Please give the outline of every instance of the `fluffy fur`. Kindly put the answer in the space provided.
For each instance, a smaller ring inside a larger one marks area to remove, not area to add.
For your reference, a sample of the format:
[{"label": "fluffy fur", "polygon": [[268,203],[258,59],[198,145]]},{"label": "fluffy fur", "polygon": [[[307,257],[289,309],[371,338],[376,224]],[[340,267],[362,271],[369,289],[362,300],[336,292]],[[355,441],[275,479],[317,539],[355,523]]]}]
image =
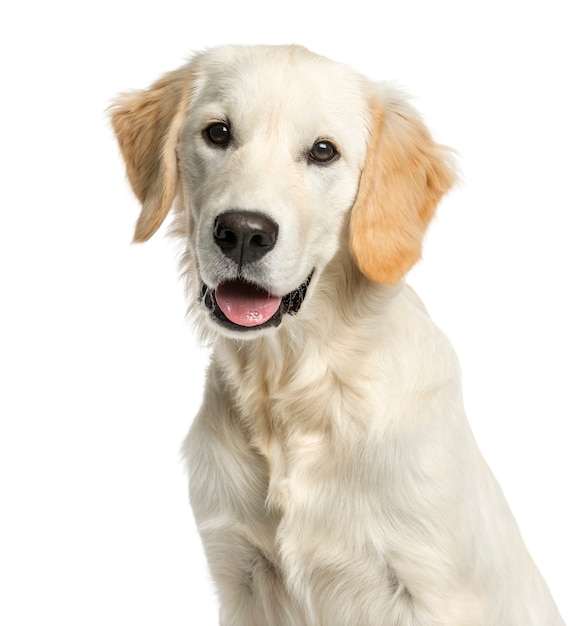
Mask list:
[{"label": "fluffy fur", "polygon": [[[455,180],[448,151],[435,143],[413,109],[391,87],[375,84],[347,68],[298,47],[221,47],[195,56],[184,68],[166,75],[147,90],[120,97],[111,116],[127,167],[127,176],[143,208],[135,233],[136,242],[149,239],[175,204],[174,232],[182,240],[184,274],[196,323],[213,342],[213,355],[206,381],[204,402],[184,445],[190,478],[190,499],[220,600],[222,626],[558,626],[563,623],[545,584],[527,552],[504,497],[477,448],[463,411],[459,367],[451,346],[402,278],[421,255],[422,238],[437,204]],[[208,295],[238,278],[274,296],[298,295],[300,308],[287,311],[274,325],[245,328],[221,322]],[[275,246],[255,262],[236,264],[220,249],[214,229],[218,217],[231,210],[257,212],[279,226]],[[310,155],[317,141],[332,142],[339,156],[323,164]],[[207,127],[226,123],[231,141],[219,146],[207,138]]]}]

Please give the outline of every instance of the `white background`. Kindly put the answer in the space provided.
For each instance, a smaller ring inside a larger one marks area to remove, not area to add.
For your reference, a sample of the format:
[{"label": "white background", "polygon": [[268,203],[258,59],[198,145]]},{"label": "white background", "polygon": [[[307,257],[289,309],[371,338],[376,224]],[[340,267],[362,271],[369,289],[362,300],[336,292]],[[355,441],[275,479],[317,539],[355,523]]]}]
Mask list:
[{"label": "white background", "polygon": [[1,192],[0,253],[0,623],[7,625],[217,625],[216,603],[189,508],[179,448],[200,401],[206,357],[184,320],[185,307],[172,243],[160,234],[143,247],[129,245],[139,207],[130,192],[105,112],[116,92],[144,87],[196,51],[220,43],[299,43],[348,64],[375,79],[394,80],[410,92],[436,137],[457,150],[463,182],[443,203],[427,239],[424,260],[409,277],[460,354],[469,417],[482,450],[504,488],[532,554],[545,575],[568,624],[577,624],[575,597],[577,455],[575,451],[577,318],[575,222],[577,174],[576,21],[569,1],[487,0],[482,2],[409,0],[337,2],[179,2],[175,0],[84,3],[53,0],[3,8],[0,17],[0,188]]}]

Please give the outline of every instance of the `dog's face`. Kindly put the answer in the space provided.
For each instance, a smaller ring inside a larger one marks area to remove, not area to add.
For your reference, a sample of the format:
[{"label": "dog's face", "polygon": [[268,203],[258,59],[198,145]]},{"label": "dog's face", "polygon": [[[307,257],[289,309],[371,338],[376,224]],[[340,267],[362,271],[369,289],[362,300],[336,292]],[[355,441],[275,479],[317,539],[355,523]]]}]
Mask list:
[{"label": "dog's face", "polygon": [[160,225],[176,196],[186,229],[187,257],[197,278],[197,297],[210,323],[224,334],[249,337],[278,326],[286,315],[296,315],[343,241],[343,229],[350,233],[347,254],[352,254],[361,272],[379,283],[397,282],[420,255],[421,239],[438,199],[450,185],[453,177],[441,151],[409,108],[393,96],[387,100],[381,89],[348,69],[297,46],[277,47],[221,47],[195,57],[187,66],[162,78],[148,90],[121,98],[113,114],[113,123],[126,161],[129,179],[143,206],[134,239],[146,241]]},{"label": "dog's face", "polygon": [[231,331],[254,331],[277,326],[285,314],[297,314],[314,274],[318,276],[336,251],[344,217],[354,203],[366,152],[370,118],[361,80],[342,67],[296,48],[245,48],[221,49],[197,60],[190,108],[177,149],[186,197],[186,210],[191,212],[190,247],[194,251],[203,291],[203,301],[213,321]]}]

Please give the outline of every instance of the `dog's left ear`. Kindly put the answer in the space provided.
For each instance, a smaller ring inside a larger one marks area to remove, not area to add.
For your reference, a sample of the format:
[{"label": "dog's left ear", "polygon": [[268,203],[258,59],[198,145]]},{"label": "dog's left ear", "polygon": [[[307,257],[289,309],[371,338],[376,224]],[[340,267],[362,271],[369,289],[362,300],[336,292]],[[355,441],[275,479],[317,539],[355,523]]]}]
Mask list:
[{"label": "dog's left ear", "polygon": [[411,108],[398,101],[383,102],[379,101],[372,105],[373,126],[364,169],[362,173],[356,201],[352,211],[350,225],[350,245],[358,267],[370,279],[381,284],[393,284],[400,280],[420,258],[424,233],[434,214],[437,203],[454,182],[455,175],[450,163],[449,150],[435,143],[425,127]]},{"label": "dog's left ear", "polygon": [[134,242],[143,242],[149,239],[159,228],[169,211],[176,195],[178,178],[176,147],[179,131],[185,118],[192,80],[190,65],[165,75],[146,90],[129,93],[119,97],[112,107],[111,119],[126,165],[127,176],[135,194],[143,206],[135,229]]}]

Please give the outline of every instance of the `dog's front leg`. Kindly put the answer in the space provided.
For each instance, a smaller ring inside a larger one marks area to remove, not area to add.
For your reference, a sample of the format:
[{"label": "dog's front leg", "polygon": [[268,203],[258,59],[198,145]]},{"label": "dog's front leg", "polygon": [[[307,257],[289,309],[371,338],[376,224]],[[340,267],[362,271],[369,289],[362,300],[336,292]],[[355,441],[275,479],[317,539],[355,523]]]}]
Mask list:
[{"label": "dog's front leg", "polygon": [[204,403],[184,444],[184,453],[188,464],[190,497],[198,528],[202,538],[210,570],[218,592],[221,607],[220,620],[222,626],[302,626],[307,623],[302,611],[289,594],[279,567],[275,536],[279,519],[265,506],[268,484],[267,466],[263,458],[249,446],[247,437],[236,416],[214,370],[207,383]]}]

